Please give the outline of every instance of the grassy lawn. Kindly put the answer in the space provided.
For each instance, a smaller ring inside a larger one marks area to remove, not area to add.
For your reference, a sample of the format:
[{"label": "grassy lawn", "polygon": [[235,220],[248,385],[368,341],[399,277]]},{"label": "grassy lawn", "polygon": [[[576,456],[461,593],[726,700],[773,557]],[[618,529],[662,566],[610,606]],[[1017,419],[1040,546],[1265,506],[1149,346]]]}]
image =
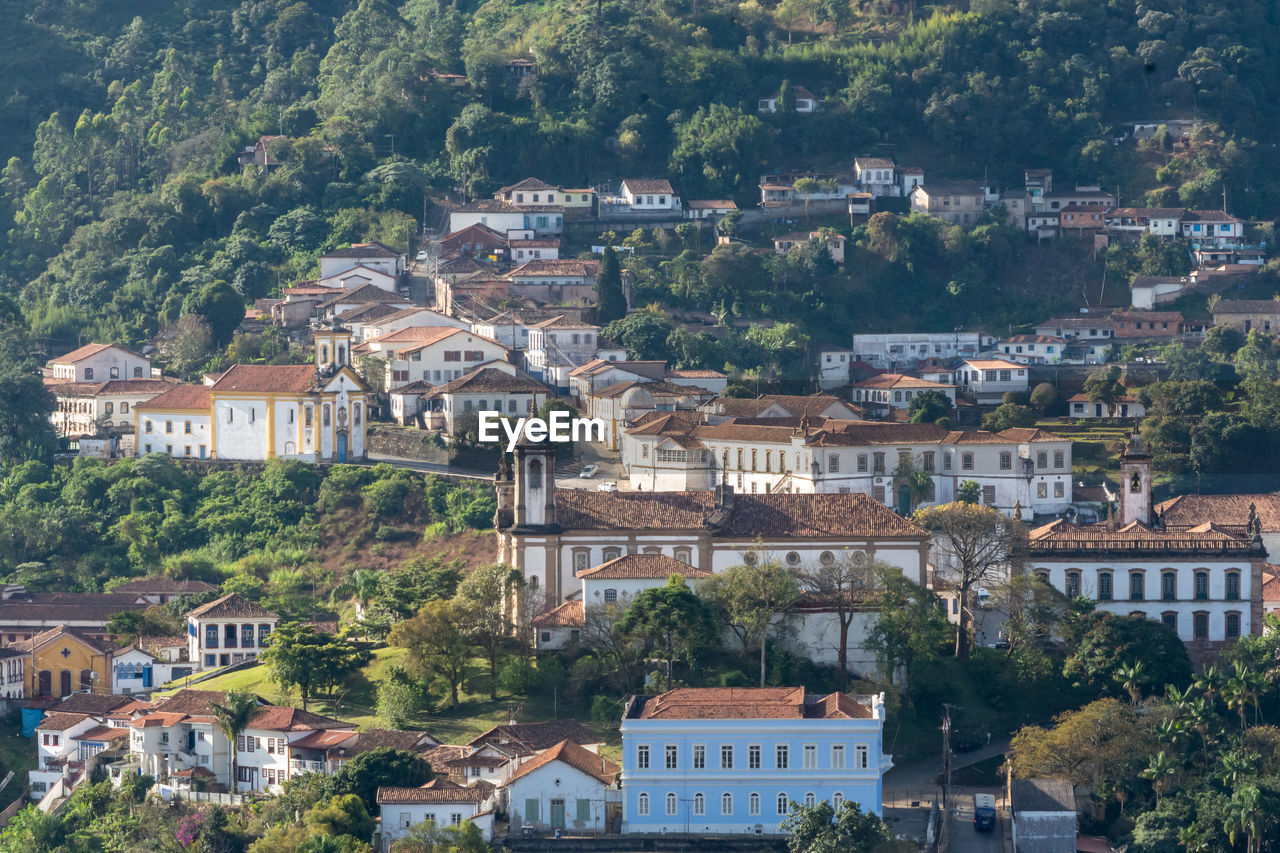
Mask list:
[{"label": "grassy lawn", "polygon": [[[572,714],[563,702],[558,703],[552,698],[500,695],[496,703],[488,700],[487,662],[477,658],[472,661],[473,678],[463,684],[458,708],[447,707],[447,696],[441,696],[439,687],[435,689],[436,706],[432,712],[419,715],[415,725],[445,743],[464,743],[496,725],[506,723],[514,712],[517,721],[530,722],[570,717],[586,723],[585,716]],[[386,727],[376,716],[376,687],[389,667],[402,662],[406,651],[398,648],[375,649],[373,660],[334,694],[334,698],[313,697],[308,700],[308,711],[354,723],[361,729]],[[285,691],[269,679],[267,667],[258,666],[231,673],[191,685],[193,689],[229,691],[242,690],[252,692],[272,703],[302,707],[301,697],[296,689]],[[592,726],[608,742],[602,753],[615,760],[620,754],[620,736],[616,726],[606,727]],[[176,683],[156,696],[171,692],[185,685]]]},{"label": "grassy lawn", "polygon": [[1055,418],[1038,421],[1037,427],[1073,440],[1073,479],[1078,482],[1082,480],[1091,485],[1097,483],[1100,477],[1110,474],[1113,480],[1119,469],[1117,443],[1126,441],[1131,432],[1131,428],[1123,425],[1100,424],[1085,420],[1074,423],[1068,423]]},{"label": "grassy lawn", "polygon": [[0,718],[0,780],[12,770],[14,776],[9,785],[0,790],[0,808],[6,807],[24,793],[27,782],[28,771],[36,767],[36,747],[33,739],[20,735],[20,717],[15,714],[10,717]]}]

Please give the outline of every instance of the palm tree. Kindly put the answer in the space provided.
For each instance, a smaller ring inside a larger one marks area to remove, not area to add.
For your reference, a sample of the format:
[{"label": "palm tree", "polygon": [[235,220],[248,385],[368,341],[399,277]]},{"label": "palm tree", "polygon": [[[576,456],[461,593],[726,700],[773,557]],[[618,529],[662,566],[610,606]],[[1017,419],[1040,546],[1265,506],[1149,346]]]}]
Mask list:
[{"label": "palm tree", "polygon": [[1151,781],[1156,795],[1156,802],[1158,807],[1163,792],[1167,789],[1172,777],[1178,770],[1178,764],[1165,751],[1161,750],[1152,757],[1148,766],[1139,773],[1140,777]]},{"label": "palm tree", "polygon": [[1236,790],[1227,806],[1227,812],[1223,827],[1226,832],[1233,847],[1239,834],[1244,834],[1246,838],[1246,853],[1258,853],[1261,849],[1261,838],[1258,833],[1259,825],[1263,812],[1259,788],[1253,785]]},{"label": "palm tree", "polygon": [[1217,718],[1217,714],[1212,704],[1202,697],[1190,702],[1188,709],[1192,727],[1200,734],[1206,763],[1208,759],[1207,747],[1211,739],[1211,725]]},{"label": "palm tree", "polygon": [[1257,763],[1253,753],[1233,751],[1223,753],[1220,760],[1221,767],[1217,775],[1226,787],[1234,789],[1256,774]]},{"label": "palm tree", "polygon": [[1205,697],[1210,703],[1214,702],[1216,696],[1220,694],[1222,685],[1224,681],[1223,674],[1216,664],[1207,665],[1201,675],[1194,681],[1194,687],[1203,693]]},{"label": "palm tree", "polygon": [[1241,724],[1242,730],[1246,727],[1245,723],[1244,708],[1245,704],[1252,704],[1254,711],[1254,725],[1260,723],[1260,697],[1269,684],[1265,675],[1254,670],[1241,660],[1236,660],[1234,666],[1231,679],[1231,683],[1238,694],[1240,705]]},{"label": "palm tree", "polygon": [[236,754],[237,738],[248,725],[258,707],[258,700],[256,696],[244,691],[231,691],[225,694],[223,704],[213,703],[210,708],[218,726],[228,741],[230,756],[230,791],[235,792],[237,767]]},{"label": "palm tree", "polygon": [[382,576],[378,572],[368,569],[356,569],[340,584],[333,591],[332,595],[334,599],[354,599],[357,606],[357,617],[362,619],[370,602],[378,593]]},{"label": "palm tree", "polygon": [[1191,826],[1185,826],[1179,832],[1178,841],[1184,848],[1187,853],[1208,853],[1211,849],[1207,838],[1204,832]]},{"label": "palm tree", "polygon": [[1129,695],[1131,707],[1136,708],[1141,698],[1142,689],[1145,673],[1145,665],[1141,660],[1127,666],[1121,665],[1113,675],[1113,679],[1121,684]]}]

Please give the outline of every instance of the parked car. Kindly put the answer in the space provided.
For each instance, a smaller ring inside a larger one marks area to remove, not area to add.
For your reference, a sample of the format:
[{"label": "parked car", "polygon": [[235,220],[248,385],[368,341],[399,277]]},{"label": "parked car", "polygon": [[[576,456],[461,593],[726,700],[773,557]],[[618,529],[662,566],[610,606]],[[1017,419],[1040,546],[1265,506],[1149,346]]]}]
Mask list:
[{"label": "parked car", "polygon": [[615,481],[607,481],[602,483],[598,487],[598,491],[605,492],[618,492],[618,483]]},{"label": "parked car", "polygon": [[423,250],[417,253],[416,258],[417,261],[423,261],[427,260],[428,256],[427,251]]},{"label": "parked car", "polygon": [[584,467],[578,476],[583,479],[589,479],[595,476],[598,472],[599,466],[595,464],[589,464]]}]

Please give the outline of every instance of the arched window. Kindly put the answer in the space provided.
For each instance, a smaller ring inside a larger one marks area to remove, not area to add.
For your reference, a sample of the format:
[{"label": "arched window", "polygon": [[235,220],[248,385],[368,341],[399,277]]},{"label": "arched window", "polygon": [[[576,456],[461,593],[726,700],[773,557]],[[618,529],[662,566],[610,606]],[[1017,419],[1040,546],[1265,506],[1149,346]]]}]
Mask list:
[{"label": "arched window", "polygon": [[832,805],[835,810],[839,811],[844,803],[844,795],[840,792],[835,792],[832,796]]},{"label": "arched window", "polygon": [[806,808],[814,808],[816,804],[816,795],[812,792],[807,792],[804,797],[804,804]]},{"label": "arched window", "polygon": [[1075,598],[1081,595],[1081,576],[1078,570],[1068,571],[1066,578],[1066,595],[1070,598]]},{"label": "arched window", "polygon": [[346,348],[344,344],[339,344],[337,349],[338,357],[338,364],[346,364]]},{"label": "arched window", "polygon": [[322,364],[328,362],[328,349],[327,345],[320,345],[320,356],[319,360]]},{"label": "arched window", "polygon": [[1142,490],[1142,484],[1140,474],[1135,471],[1132,475],[1130,483],[1130,491],[1133,493],[1140,493]]},{"label": "arched window", "polygon": [[766,450],[765,459],[765,472],[770,473],[772,470],[772,456],[770,450]]},{"label": "arched window", "polygon": [[703,794],[699,792],[694,795],[693,802],[693,814],[696,816],[703,816],[705,813],[705,798]]},{"label": "arched window", "polygon": [[743,467],[743,449],[739,448],[736,455],[737,457],[737,467],[740,471]]},{"label": "arched window", "polygon": [[733,799],[732,794],[727,792],[722,795],[721,806],[721,815],[733,815]]},{"label": "arched window", "polygon": [[322,424],[325,428],[331,425],[331,408],[329,404],[325,404],[322,408]]},{"label": "arched window", "polygon": [[779,815],[787,815],[789,808],[789,802],[787,794],[784,791],[777,794],[776,803],[776,813]]},{"label": "arched window", "polygon": [[677,796],[673,793],[668,793],[665,799],[666,815],[675,815],[677,812]]},{"label": "arched window", "polygon": [[620,550],[616,548],[606,548],[603,552],[603,560],[606,561],[617,559],[621,554]]},{"label": "arched window", "polygon": [[649,795],[646,793],[640,793],[637,800],[637,811],[640,816],[649,816]]},{"label": "arched window", "polygon": [[755,449],[751,449],[751,470],[754,471],[758,470],[758,451]]},{"label": "arched window", "polygon": [[1113,597],[1112,574],[1110,571],[1100,571],[1098,575],[1098,601],[1110,601]]},{"label": "arched window", "polygon": [[1164,571],[1161,576],[1161,599],[1167,601],[1171,601],[1176,599],[1176,573],[1172,571]]},{"label": "arched window", "polygon": [[539,586],[539,579],[537,575],[531,575],[528,580],[529,586],[531,590],[537,590]]},{"label": "arched window", "polygon": [[1130,571],[1129,586],[1130,584],[1129,597],[1131,601],[1142,601],[1145,597],[1145,576],[1143,572],[1138,570]]},{"label": "arched window", "polygon": [[1208,600],[1208,571],[1196,571],[1194,578],[1194,598],[1197,600]]},{"label": "arched window", "polygon": [[761,812],[761,799],[759,793],[752,792],[749,796],[749,814],[753,816],[758,816]]},{"label": "arched window", "polygon": [[528,469],[529,473],[529,488],[532,490],[538,490],[542,488],[543,473],[541,459],[535,459],[530,460]]},{"label": "arched window", "polygon": [[1231,571],[1226,574],[1225,596],[1227,600],[1235,601],[1240,599],[1240,572]]},{"label": "arched window", "polygon": [[962,453],[961,462],[961,466],[962,470],[973,470],[974,466],[974,454],[971,452]]},{"label": "arched window", "polygon": [[353,418],[354,424],[359,425],[361,424],[362,414],[362,407],[360,403],[355,403],[353,407]]}]

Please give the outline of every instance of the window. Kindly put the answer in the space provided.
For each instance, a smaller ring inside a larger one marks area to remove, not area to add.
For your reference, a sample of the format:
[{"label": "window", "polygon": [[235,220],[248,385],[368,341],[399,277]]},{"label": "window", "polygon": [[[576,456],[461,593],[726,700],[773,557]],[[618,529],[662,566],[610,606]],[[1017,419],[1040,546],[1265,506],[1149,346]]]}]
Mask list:
[{"label": "window", "polygon": [[699,744],[692,747],[692,765],[694,770],[702,770],[706,769],[706,746]]},{"label": "window", "polygon": [[868,457],[866,453],[857,455],[857,471],[861,473],[867,472],[868,468]]},{"label": "window", "polygon": [[650,765],[650,747],[645,744],[637,745],[637,765],[638,769],[649,769]]},{"label": "window", "polygon": [[1237,639],[1240,635],[1240,613],[1233,611],[1226,613],[1225,624],[1225,635],[1227,639]]},{"label": "window", "polygon": [[831,473],[835,473],[839,472],[839,458],[837,454],[833,454],[828,457],[828,471]]},{"label": "window", "polygon": [[1081,592],[1081,577],[1079,571],[1072,571],[1067,573],[1066,582],[1066,593],[1069,598],[1075,598],[1080,596]]},{"label": "window", "polygon": [[974,454],[971,452],[962,453],[961,460],[961,470],[973,470],[974,466]]},{"label": "window", "polygon": [[885,468],[885,454],[882,452],[877,452],[873,454],[873,468],[875,473],[883,473]]},{"label": "window", "polygon": [[1042,469],[1048,467],[1048,454],[1044,451],[1037,452],[1037,467]]},{"label": "window", "polygon": [[328,403],[322,406],[322,425],[327,428],[331,423],[331,407]]},{"label": "window", "polygon": [[1176,573],[1171,571],[1162,572],[1161,581],[1161,599],[1167,601],[1171,601],[1176,599]]},{"label": "window", "polygon": [[144,423],[144,432],[150,434],[153,430],[153,425],[151,420],[147,419]]},{"label": "window", "polygon": [[835,792],[832,796],[831,802],[834,809],[838,812],[844,803],[844,795],[840,792]]},{"label": "window", "polygon": [[1039,482],[1037,485],[1037,499],[1046,499],[1048,495],[1048,484],[1044,482]]},{"label": "window", "polygon": [[785,744],[778,744],[775,749],[775,767],[778,769],[789,769],[789,746]]},{"label": "window", "polygon": [[604,591],[604,601],[607,603],[616,603],[617,599],[617,589],[609,588]]},{"label": "window", "polygon": [[693,814],[696,816],[703,816],[705,813],[705,797],[701,792],[695,794],[693,800]]},{"label": "window", "polygon": [[1177,632],[1177,612],[1164,612],[1161,617],[1161,622],[1172,631]]},{"label": "window", "polygon": [[1195,573],[1194,588],[1194,598],[1197,600],[1208,600],[1208,573],[1204,571],[1198,571]]},{"label": "window", "polygon": [[650,807],[649,802],[649,795],[646,793],[640,793],[637,800],[637,811],[640,816],[648,816]]},{"label": "window", "polygon": [[806,808],[814,808],[816,805],[816,795],[812,792],[806,792],[804,799],[804,804]]},{"label": "window", "polygon": [[1208,638],[1208,614],[1204,611],[1193,613],[1193,635],[1194,639],[1200,640]]},{"label": "window", "polygon": [[1225,596],[1226,600],[1235,601],[1240,600],[1240,574],[1235,571],[1226,573],[1226,581]]},{"label": "window", "polygon": [[748,769],[757,770],[761,768],[761,745],[748,745]]},{"label": "window", "polygon": [[935,469],[935,452],[927,452],[923,454],[923,470],[927,472],[933,472]]},{"label": "window", "polygon": [[165,434],[173,434],[173,422],[170,420],[166,420],[165,425]]},{"label": "window", "polygon": [[1063,498],[1065,495],[1065,486],[1063,482],[1059,481],[1054,483],[1054,498]]},{"label": "window", "polygon": [[952,468],[952,461],[950,453],[943,455],[943,471],[950,471]]},{"label": "window", "polygon": [[816,745],[804,745],[802,755],[802,768],[808,770],[817,769],[817,750]]},{"label": "window", "polygon": [[1112,580],[1112,576],[1111,572],[1104,571],[1098,573],[1098,601],[1109,601],[1113,599]]},{"label": "window", "polygon": [[731,744],[725,744],[721,746],[721,754],[720,765],[721,769],[733,769],[734,749]]},{"label": "window", "polygon": [[753,792],[749,796],[749,815],[756,816],[760,815],[761,811],[761,801],[758,793]]},{"label": "window", "polygon": [[845,769],[845,746],[842,744],[834,744],[831,748],[831,769]]},{"label": "window", "polygon": [[1011,452],[1006,451],[1000,453],[999,460],[999,466],[1001,470],[1010,470],[1012,466],[1011,462],[1012,458]]},{"label": "window", "polygon": [[690,565],[692,564],[691,557],[691,550],[686,548],[677,548],[674,552],[674,558],[678,561]]},{"label": "window", "polygon": [[1142,601],[1145,597],[1145,576],[1143,572],[1139,571],[1133,571],[1130,573],[1129,594],[1129,599],[1133,601]]},{"label": "window", "polygon": [[665,800],[666,815],[675,815],[677,812],[677,796],[673,793],[667,793]]},{"label": "window", "polygon": [[678,747],[675,745],[665,745],[665,769],[670,770],[677,769],[678,761]]},{"label": "window", "polygon": [[758,451],[752,448],[751,453],[751,471],[758,471],[758,464],[757,459],[758,455]]},{"label": "window", "polygon": [[855,769],[862,770],[868,769],[869,765],[869,750],[867,745],[860,744],[855,747]]},{"label": "window", "polygon": [[720,815],[733,815],[733,799],[732,794],[727,792],[722,795]]},{"label": "window", "polygon": [[606,548],[603,553],[603,560],[606,562],[613,559],[617,559],[621,554],[620,550],[616,548]]},{"label": "window", "polygon": [[92,380],[94,377],[94,371],[91,367],[85,369],[85,380]]},{"label": "window", "polygon": [[780,815],[787,815],[789,808],[789,801],[786,792],[781,792],[777,795],[776,802],[776,812]]},{"label": "window", "polygon": [[1065,467],[1065,456],[1064,451],[1059,450],[1054,452],[1054,467],[1059,469]]}]

